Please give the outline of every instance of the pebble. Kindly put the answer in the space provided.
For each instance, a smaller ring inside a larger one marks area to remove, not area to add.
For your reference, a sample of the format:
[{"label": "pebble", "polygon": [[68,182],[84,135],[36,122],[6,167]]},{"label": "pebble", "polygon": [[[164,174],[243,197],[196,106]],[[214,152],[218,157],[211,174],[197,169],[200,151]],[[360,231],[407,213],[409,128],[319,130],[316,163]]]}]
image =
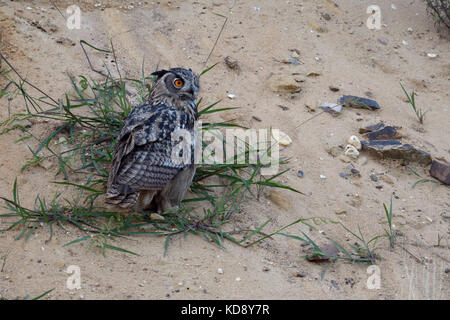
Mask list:
[{"label": "pebble", "polygon": [[391,126],[387,126],[379,130],[367,133],[366,136],[369,140],[388,140],[397,139],[401,138],[401,134],[393,127]]},{"label": "pebble", "polygon": [[378,178],[375,174],[371,173],[370,175],[370,179],[375,182],[379,181],[378,180]]},{"label": "pebble", "polygon": [[443,214],[442,212],[442,217],[445,218],[450,218],[450,212],[444,212]]},{"label": "pebble", "polygon": [[348,143],[349,144],[353,146],[358,150],[361,150],[362,146],[360,141],[359,138],[354,135],[352,135],[352,137],[351,135],[347,141]]},{"label": "pebble", "polygon": [[223,274],[224,272],[222,268],[218,268],[218,272],[219,274]]},{"label": "pebble", "polygon": [[407,41],[403,40],[402,39],[402,43],[404,46],[408,46],[409,45]]},{"label": "pebble", "polygon": [[302,278],[306,276],[307,275],[303,272],[293,272],[293,276],[296,277]]},{"label": "pebble", "polygon": [[435,58],[439,55],[438,54],[432,53],[428,53],[427,56],[431,58]]},{"label": "pebble", "polygon": [[284,146],[288,146],[288,145],[292,144],[292,139],[285,133],[281,131],[279,131],[279,139],[278,141],[280,145]]},{"label": "pebble", "polygon": [[381,189],[384,187],[381,185],[377,185],[376,187],[377,189]]},{"label": "pebble", "polygon": [[450,166],[440,162],[433,160],[432,163],[430,170],[430,175],[434,178],[438,180],[447,185],[450,185]]},{"label": "pebble", "polygon": [[238,282],[242,280],[241,279],[240,277],[236,277],[236,279],[234,279]]},{"label": "pebble", "polygon": [[228,94],[228,98],[233,99],[237,96],[233,94]]},{"label": "pebble", "polygon": [[322,16],[325,20],[329,21],[331,18],[330,14],[326,13],[322,14]]},{"label": "pebble", "polygon": [[346,173],[345,172],[341,172],[340,171],[339,176],[345,179],[348,179],[348,177]]},{"label": "pebble", "polygon": [[338,103],[346,107],[359,108],[365,109],[376,110],[380,109],[380,107],[378,103],[374,100],[355,96],[347,95],[345,95],[340,98],[339,97]]},{"label": "pebble", "polygon": [[225,59],[224,58],[226,64],[230,69],[239,70],[240,68],[237,60],[229,56],[226,56]]},{"label": "pebble", "polygon": [[348,211],[341,209],[337,209],[333,212],[337,215],[340,215],[348,213],[346,212]]},{"label": "pebble", "polygon": [[393,185],[394,183],[394,181],[392,177],[386,174],[385,174],[381,176],[381,179],[387,183]]},{"label": "pebble", "polygon": [[359,152],[355,146],[351,145],[347,145],[344,152],[345,156],[347,156],[351,158],[356,159],[359,157]]},{"label": "pebble", "polygon": [[322,179],[326,179],[326,176],[321,174],[320,177]]},{"label": "pebble", "polygon": [[378,42],[379,42],[384,45],[388,45],[388,40],[387,40],[383,38],[378,38]]},{"label": "pebble", "polygon": [[342,111],[342,105],[333,103],[326,102],[320,105],[320,107],[326,112],[327,112],[333,115],[337,115],[341,113]]},{"label": "pebble", "polygon": [[273,92],[282,93],[295,93],[299,92],[303,89],[302,88],[298,82],[293,78],[295,77],[287,76],[278,76],[280,77],[275,77],[271,79],[270,84],[270,88]]},{"label": "pebble", "polygon": [[300,169],[297,173],[298,177],[303,177],[304,176],[304,172],[301,170]]},{"label": "pebble", "polygon": [[329,86],[329,88],[332,92],[336,92],[340,90],[341,89],[335,86]]}]

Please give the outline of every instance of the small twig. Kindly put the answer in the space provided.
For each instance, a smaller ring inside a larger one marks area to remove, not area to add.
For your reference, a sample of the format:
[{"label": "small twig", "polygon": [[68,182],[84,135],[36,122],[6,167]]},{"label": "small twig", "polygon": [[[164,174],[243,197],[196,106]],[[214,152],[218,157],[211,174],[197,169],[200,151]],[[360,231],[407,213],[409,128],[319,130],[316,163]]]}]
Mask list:
[{"label": "small twig", "polygon": [[213,14],[215,14],[224,18],[225,18],[225,20],[219,33],[217,38],[216,39],[214,44],[206,60],[203,65],[204,66],[206,65],[211,55],[215,48],[222,33],[224,29],[226,22],[227,24],[228,17],[226,17],[222,15],[215,13]]}]

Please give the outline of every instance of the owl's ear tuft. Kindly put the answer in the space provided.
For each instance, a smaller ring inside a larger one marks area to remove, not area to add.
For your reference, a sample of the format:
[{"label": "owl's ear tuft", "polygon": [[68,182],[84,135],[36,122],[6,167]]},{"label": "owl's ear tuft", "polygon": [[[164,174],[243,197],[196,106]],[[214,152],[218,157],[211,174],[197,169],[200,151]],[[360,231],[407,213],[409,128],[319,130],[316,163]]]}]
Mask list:
[{"label": "owl's ear tuft", "polygon": [[160,71],[156,71],[151,74],[151,75],[155,75],[157,76],[157,80],[158,80],[164,75],[170,71],[164,70],[158,70]]}]

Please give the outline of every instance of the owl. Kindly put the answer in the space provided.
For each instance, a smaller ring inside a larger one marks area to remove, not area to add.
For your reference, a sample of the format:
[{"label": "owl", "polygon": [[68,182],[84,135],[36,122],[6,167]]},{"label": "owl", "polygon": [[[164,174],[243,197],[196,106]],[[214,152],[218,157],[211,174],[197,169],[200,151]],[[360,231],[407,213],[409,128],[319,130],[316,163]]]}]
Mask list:
[{"label": "owl", "polygon": [[199,89],[199,78],[191,69],[173,68],[169,70],[161,70],[153,73],[157,78],[151,91],[149,101],[132,109],[126,119],[118,136],[109,177],[107,184],[106,203],[114,204],[140,212],[147,209],[163,212],[175,207],[179,206],[191,184],[196,168],[194,157],[197,144],[197,123],[198,115],[196,102]]}]

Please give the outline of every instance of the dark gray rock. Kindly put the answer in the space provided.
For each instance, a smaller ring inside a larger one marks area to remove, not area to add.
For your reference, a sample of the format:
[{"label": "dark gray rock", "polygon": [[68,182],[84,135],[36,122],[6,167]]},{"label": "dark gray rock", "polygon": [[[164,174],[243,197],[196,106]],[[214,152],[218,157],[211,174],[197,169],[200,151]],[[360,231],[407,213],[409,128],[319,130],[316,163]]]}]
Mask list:
[{"label": "dark gray rock", "polygon": [[430,175],[443,183],[447,185],[450,185],[450,166],[439,162],[433,159],[432,164],[430,170]]},{"label": "dark gray rock", "polygon": [[432,162],[431,155],[424,151],[417,149],[412,146],[408,144],[403,144],[397,140],[374,140],[372,141],[361,141],[362,149],[367,151],[371,154],[378,157],[383,158],[398,159],[403,160],[409,162],[416,162],[422,165],[428,165]]},{"label": "dark gray rock", "polygon": [[367,133],[366,136],[369,140],[393,140],[401,138],[401,134],[393,127],[389,126],[387,126],[383,128],[383,129]]},{"label": "dark gray rock", "polygon": [[363,134],[371,132],[382,129],[385,126],[383,122],[380,122],[380,123],[373,125],[368,126],[364,128],[360,128],[359,131],[360,134]]},{"label": "dark gray rock", "polygon": [[374,100],[369,99],[355,96],[347,95],[345,95],[338,99],[338,103],[346,107],[359,108],[372,110],[376,110],[380,109],[380,107],[378,103]]}]

